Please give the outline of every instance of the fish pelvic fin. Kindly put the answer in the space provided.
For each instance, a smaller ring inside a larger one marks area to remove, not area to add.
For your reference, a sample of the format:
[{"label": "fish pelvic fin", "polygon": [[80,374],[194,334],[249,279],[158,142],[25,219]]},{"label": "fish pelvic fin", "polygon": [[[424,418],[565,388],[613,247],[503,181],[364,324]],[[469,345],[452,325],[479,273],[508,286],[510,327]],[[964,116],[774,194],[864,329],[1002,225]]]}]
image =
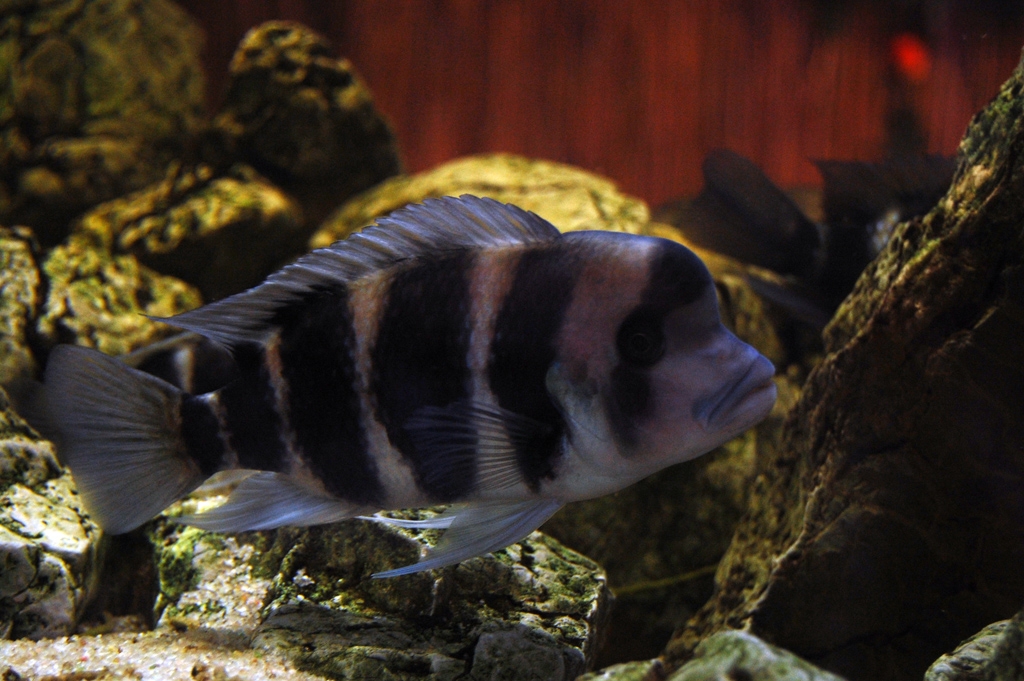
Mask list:
[{"label": "fish pelvic fin", "polygon": [[55,348],[49,356],[44,379],[45,400],[60,458],[70,469],[87,511],[106,533],[117,534],[127,532],[141,525],[201,484],[205,476],[186,450],[181,436],[179,406],[183,393],[168,383],[132,368],[117,359],[87,348],[63,345]]},{"label": "fish pelvic fin", "polygon": [[477,502],[454,508],[437,519],[431,519],[430,524],[409,524],[376,517],[368,519],[387,524],[409,527],[444,527],[448,528],[435,548],[429,552],[417,563],[373,574],[372,578],[390,578],[443,567],[499,550],[522,540],[539,527],[561,507],[562,503],[554,499],[538,499],[525,501],[507,501]]}]

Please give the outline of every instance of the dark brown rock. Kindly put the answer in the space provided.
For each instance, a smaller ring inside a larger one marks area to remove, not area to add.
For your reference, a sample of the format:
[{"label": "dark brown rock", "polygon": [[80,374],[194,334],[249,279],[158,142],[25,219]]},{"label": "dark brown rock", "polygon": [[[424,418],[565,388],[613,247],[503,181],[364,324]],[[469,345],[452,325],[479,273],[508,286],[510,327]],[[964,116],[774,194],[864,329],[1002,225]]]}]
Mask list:
[{"label": "dark brown rock", "polygon": [[334,58],[328,41],[300,24],[274,21],[263,24],[247,33],[231,61],[229,86],[224,107],[215,120],[215,128],[220,134],[225,157],[243,160],[300,200],[310,225],[314,225],[347,198],[401,172],[402,166],[394,136],[385,118],[375,109],[370,93],[347,60]]},{"label": "dark brown rock", "polygon": [[961,146],[957,174],[949,193],[929,215],[900,225],[886,249],[865,272],[825,333],[827,356],[812,373],[784,428],[782,445],[768,460],[754,487],[749,508],[717,573],[718,592],[669,645],[666,657],[672,667],[687,660],[700,639],[726,628],[746,628],[768,641],[851,679],[918,679],[937,656],[988,623],[1014,614],[1024,599],[1024,467],[1024,263],[1024,74],[1020,66],[992,103],[974,119]]},{"label": "dark brown rock", "polygon": [[6,4],[0,18],[0,110],[0,221],[33,226],[44,245],[53,245],[65,237],[67,221],[83,209],[158,180],[167,161],[182,149],[190,135],[197,130],[203,118],[203,82],[198,55],[200,40],[198,30],[184,12],[169,0],[25,0]]}]

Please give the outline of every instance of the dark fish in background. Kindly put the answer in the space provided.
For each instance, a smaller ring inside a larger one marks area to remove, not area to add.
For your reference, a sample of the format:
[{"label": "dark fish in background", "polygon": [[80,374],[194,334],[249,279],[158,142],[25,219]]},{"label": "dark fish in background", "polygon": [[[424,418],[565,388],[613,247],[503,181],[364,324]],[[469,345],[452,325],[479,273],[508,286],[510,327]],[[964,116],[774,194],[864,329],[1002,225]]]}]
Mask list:
[{"label": "dark fish in background", "polygon": [[897,224],[930,211],[949,189],[955,169],[955,160],[949,157],[935,156],[901,156],[877,163],[853,161],[819,160],[814,162],[823,178],[823,219],[826,238],[824,259],[818,279],[825,295],[837,305],[852,289],[861,272],[884,248]]},{"label": "dark fish in background", "polygon": [[669,202],[654,211],[654,219],[675,226],[693,243],[788,277],[786,286],[751,275],[751,283],[758,292],[789,310],[797,318],[822,328],[870,261],[881,251],[897,223],[926,212],[947,192],[955,166],[953,159],[936,156],[903,157],[878,163],[854,161],[816,161],[824,180],[821,222],[814,221],[751,161],[729,150],[711,151],[703,163],[705,187],[697,197]]},{"label": "dark fish in background", "polygon": [[739,154],[726,150],[715,150],[708,154],[702,166],[705,183],[703,191],[692,199],[681,199],[663,205],[654,212],[654,219],[677,227],[696,245],[781,274],[808,278],[813,276],[816,269],[822,242],[819,226],[807,218],[797,205],[752,162]]},{"label": "dark fish in background", "polygon": [[[251,470],[222,506],[180,520],[209,530],[229,532],[323,523],[390,510],[446,503],[456,505],[440,518],[415,522],[376,517],[379,522],[448,529],[437,547],[419,563],[378,574],[389,577],[447,565],[508,546],[526,536],[565,503],[611,493],[672,464],[701,455],[753,425],[769,412],[776,397],[771,363],[721,325],[711,274],[691,251],[672,241],[607,232],[561,233],[533,213],[490,200],[467,196],[432,200],[394,213],[358,234],[301,258],[253,289],[166,321],[230,350],[234,368],[223,388],[195,395],[106,355],[82,347],[58,346],[49,357],[43,390],[61,455],[70,468],[90,514],[109,533],[135,529],[218,471]],[[141,367],[167,352],[159,349],[133,358]]]}]

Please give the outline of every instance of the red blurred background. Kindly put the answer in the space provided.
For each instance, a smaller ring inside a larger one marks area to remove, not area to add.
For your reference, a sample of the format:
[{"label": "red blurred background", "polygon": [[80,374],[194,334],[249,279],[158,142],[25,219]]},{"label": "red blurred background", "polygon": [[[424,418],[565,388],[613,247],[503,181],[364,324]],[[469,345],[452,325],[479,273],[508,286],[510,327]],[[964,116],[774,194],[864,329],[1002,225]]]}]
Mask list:
[{"label": "red blurred background", "polygon": [[418,172],[460,155],[501,150],[571,163],[610,176],[625,190],[654,204],[701,189],[700,163],[708,150],[724,146],[752,158],[782,187],[820,184],[812,158],[879,160],[887,154],[911,151],[953,154],[971,116],[988,102],[1018,62],[1024,42],[1024,3],[993,0],[644,0],[217,0],[180,0],[206,31],[205,60],[211,105],[220,101],[233,48],[249,28],[273,18],[300,21],[329,38],[339,54],[352,60],[394,126],[409,170]]}]

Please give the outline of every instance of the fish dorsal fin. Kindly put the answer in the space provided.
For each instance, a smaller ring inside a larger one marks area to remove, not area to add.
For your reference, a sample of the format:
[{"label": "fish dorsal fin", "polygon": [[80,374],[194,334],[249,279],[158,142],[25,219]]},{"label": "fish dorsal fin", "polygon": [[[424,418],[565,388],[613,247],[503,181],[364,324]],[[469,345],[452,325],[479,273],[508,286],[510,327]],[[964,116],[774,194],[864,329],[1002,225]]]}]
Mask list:
[{"label": "fish dorsal fin", "polygon": [[408,206],[379,219],[375,224],[326,248],[315,250],[268,277],[263,283],[249,290],[172,318],[154,318],[172,325],[198,333],[226,347],[264,340],[270,321],[278,309],[314,290],[331,288],[358,279],[402,261],[444,251],[547,242],[558,238],[560,234],[552,224],[531,212],[487,198],[464,195],[458,198],[443,197]]}]

